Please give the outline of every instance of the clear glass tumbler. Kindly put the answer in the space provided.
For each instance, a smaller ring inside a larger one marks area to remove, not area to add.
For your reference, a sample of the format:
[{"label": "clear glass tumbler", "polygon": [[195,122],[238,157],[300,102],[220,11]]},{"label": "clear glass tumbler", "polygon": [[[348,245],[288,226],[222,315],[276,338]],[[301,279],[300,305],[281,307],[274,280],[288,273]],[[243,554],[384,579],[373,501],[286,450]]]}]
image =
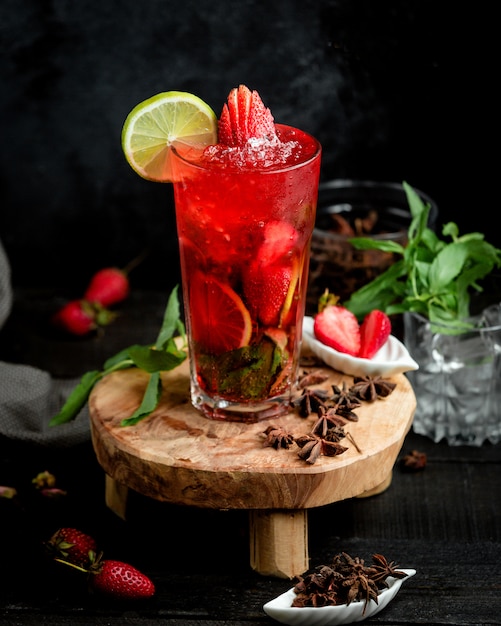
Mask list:
[{"label": "clear glass tumbler", "polygon": [[413,426],[414,432],[427,436],[437,442],[445,439],[449,445],[465,445],[480,446],[486,441],[495,444],[501,441],[501,304],[493,304],[485,309],[476,319],[476,327],[470,331],[459,334],[449,334],[446,327],[431,325],[428,319],[414,313],[404,313],[404,343],[419,366],[419,370],[407,373],[416,395],[417,405]]},{"label": "clear glass tumbler", "polygon": [[174,193],[182,275],[184,313],[189,346],[192,404],[210,419],[253,422],[287,413],[289,409],[292,389],[297,379],[309,264],[310,241],[315,222],[321,155],[321,146],[312,136],[292,127],[276,125],[281,143],[294,148],[284,163],[251,165],[235,157],[231,163],[195,159],[173,150],[173,164],[177,171]]}]

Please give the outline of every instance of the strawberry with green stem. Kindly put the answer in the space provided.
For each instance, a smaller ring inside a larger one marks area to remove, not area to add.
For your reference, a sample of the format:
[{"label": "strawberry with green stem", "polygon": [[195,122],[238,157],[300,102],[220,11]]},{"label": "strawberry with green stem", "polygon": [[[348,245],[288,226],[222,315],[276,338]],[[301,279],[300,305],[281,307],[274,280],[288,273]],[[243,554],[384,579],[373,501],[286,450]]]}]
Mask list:
[{"label": "strawberry with green stem", "polygon": [[118,303],[124,300],[129,296],[130,288],[129,274],[143,259],[146,253],[143,253],[128,264],[125,268],[121,269],[114,267],[107,267],[99,270],[93,275],[87,288],[84,294],[84,299],[88,302],[100,305],[102,307],[108,307]]},{"label": "strawberry with green stem", "polygon": [[92,565],[89,570],[89,588],[92,592],[109,597],[113,599],[128,600],[141,600],[151,598],[155,593],[155,586],[149,577],[128,563],[116,560],[102,559],[98,558]]},{"label": "strawberry with green stem", "polygon": [[84,568],[90,566],[94,559],[97,547],[95,539],[91,536],[75,528],[69,527],[62,527],[57,530],[45,544],[48,553],[56,560]]}]

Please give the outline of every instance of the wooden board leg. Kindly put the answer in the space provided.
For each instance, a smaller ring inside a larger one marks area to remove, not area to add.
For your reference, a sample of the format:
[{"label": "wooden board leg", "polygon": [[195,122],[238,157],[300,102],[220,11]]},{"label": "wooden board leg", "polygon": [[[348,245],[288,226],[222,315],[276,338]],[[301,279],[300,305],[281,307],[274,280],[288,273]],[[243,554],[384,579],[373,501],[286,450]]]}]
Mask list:
[{"label": "wooden board leg", "polygon": [[251,567],[260,574],[290,579],[305,572],[309,567],[307,510],[250,510],[250,543]]},{"label": "wooden board leg", "polygon": [[128,494],[128,487],[114,480],[114,479],[107,474],[105,476],[105,501],[107,506],[116,514],[125,521],[126,518],[126,513]]}]

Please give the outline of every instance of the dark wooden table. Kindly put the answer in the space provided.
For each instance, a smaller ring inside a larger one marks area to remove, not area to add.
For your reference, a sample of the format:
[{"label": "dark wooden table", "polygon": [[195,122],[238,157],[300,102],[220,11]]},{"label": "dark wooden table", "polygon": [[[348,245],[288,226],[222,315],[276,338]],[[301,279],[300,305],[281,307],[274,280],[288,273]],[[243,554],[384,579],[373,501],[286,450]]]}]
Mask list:
[{"label": "dark wooden table", "polygon": [[[179,626],[227,626],[277,623],[263,612],[263,604],[293,586],[291,581],[258,575],[249,566],[248,512],[239,510],[218,511],[168,505],[133,493],[125,522],[109,510],[104,501],[104,476],[89,442],[66,448],[38,447],[0,437],[0,485],[15,486],[19,495],[13,500],[0,498],[0,522],[2,549],[0,556],[0,625],[7,626],[50,624],[56,626],[98,625],[145,626],[164,623]],[[416,568],[417,574],[404,584],[391,605],[366,623],[385,624],[501,624],[501,444],[472,448],[439,444],[410,432],[394,467],[392,484],[384,493],[370,498],[351,499],[309,511],[309,540],[311,568],[326,563],[340,550],[370,560],[372,553],[381,553],[405,568]],[[54,304],[53,294],[22,294],[18,297],[11,319],[0,335],[0,359],[28,363],[72,376],[89,367],[101,367],[103,353],[124,347],[148,334],[143,324],[138,329],[137,320],[151,319],[153,340],[165,301],[156,295],[133,297],[123,308],[121,319],[99,340],[63,342],[40,331],[42,318]],[[150,576],[158,590],[152,600],[136,603],[109,601],[88,594],[83,576],[47,560],[42,544],[58,527],[72,525],[94,535],[107,557],[129,562]],[[52,472],[68,495],[59,499],[46,499],[35,489],[31,479],[44,470]],[[425,470],[413,473],[402,470],[401,458],[414,449],[427,454]]]}]

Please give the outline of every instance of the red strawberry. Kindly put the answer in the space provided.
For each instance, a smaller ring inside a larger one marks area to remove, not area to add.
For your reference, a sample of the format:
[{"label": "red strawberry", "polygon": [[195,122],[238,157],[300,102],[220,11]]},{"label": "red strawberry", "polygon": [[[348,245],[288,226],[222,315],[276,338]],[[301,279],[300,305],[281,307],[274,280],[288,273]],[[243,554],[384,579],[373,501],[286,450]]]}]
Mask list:
[{"label": "red strawberry", "polygon": [[92,304],[83,299],[70,301],[66,304],[53,315],[52,321],[55,326],[67,333],[78,336],[83,336],[90,333],[100,326],[105,326],[112,322],[115,318],[116,314],[98,304]]},{"label": "red strawberry", "polygon": [[155,587],[152,581],[144,574],[129,564],[120,561],[112,560],[103,560],[96,563],[91,570],[89,581],[89,585],[91,590],[108,596],[116,599],[129,600],[145,599],[153,596],[155,592]]},{"label": "red strawberry", "polygon": [[298,269],[291,254],[299,235],[292,225],[286,222],[277,220],[268,223],[264,229],[262,242],[259,248],[255,259],[248,268],[243,277],[244,294],[252,316],[257,318],[263,326],[278,326],[281,320],[291,307],[292,302],[288,302],[288,296],[292,297],[298,277]]},{"label": "red strawberry", "polygon": [[379,310],[374,310],[366,315],[360,328],[361,344],[360,350],[358,356],[361,358],[371,359],[386,342],[391,332],[391,322],[388,316],[383,312]]},{"label": "red strawberry", "polygon": [[350,311],[344,307],[331,305],[325,308],[315,316],[314,323],[314,333],[316,338],[324,344],[340,352],[349,354],[353,356],[357,356],[360,349],[360,328],[356,316]]},{"label": "red strawberry", "polygon": [[263,237],[263,241],[258,251],[257,260],[263,265],[270,265],[279,261],[285,261],[291,258],[291,253],[299,237],[299,235],[295,228],[289,223],[284,221],[275,220],[267,223],[264,228]]},{"label": "red strawberry", "polygon": [[90,302],[96,302],[105,308],[122,301],[127,298],[129,294],[130,288],[128,276],[124,271],[114,267],[101,269],[94,274],[87,289],[84,294],[84,298]]},{"label": "red strawberry", "polygon": [[219,143],[230,146],[243,146],[249,138],[276,137],[274,120],[270,110],[265,107],[257,91],[251,91],[245,85],[241,85],[237,88],[232,89],[223,108],[218,124]]},{"label": "red strawberry", "polygon": [[251,264],[246,280],[244,282],[244,290],[246,299],[251,316],[258,319],[263,326],[279,326],[281,312],[287,296],[293,275],[292,267],[277,264],[262,266],[256,261]]},{"label": "red strawberry", "polygon": [[71,334],[79,336],[87,335],[92,331],[97,328],[96,317],[96,313],[94,309],[89,303],[84,300],[72,300],[59,309],[52,319],[55,326]]},{"label": "red strawberry", "polygon": [[96,541],[90,536],[77,529],[69,527],[64,527],[57,530],[45,545],[53,558],[57,558],[83,568],[88,567],[93,560],[96,552]]}]

